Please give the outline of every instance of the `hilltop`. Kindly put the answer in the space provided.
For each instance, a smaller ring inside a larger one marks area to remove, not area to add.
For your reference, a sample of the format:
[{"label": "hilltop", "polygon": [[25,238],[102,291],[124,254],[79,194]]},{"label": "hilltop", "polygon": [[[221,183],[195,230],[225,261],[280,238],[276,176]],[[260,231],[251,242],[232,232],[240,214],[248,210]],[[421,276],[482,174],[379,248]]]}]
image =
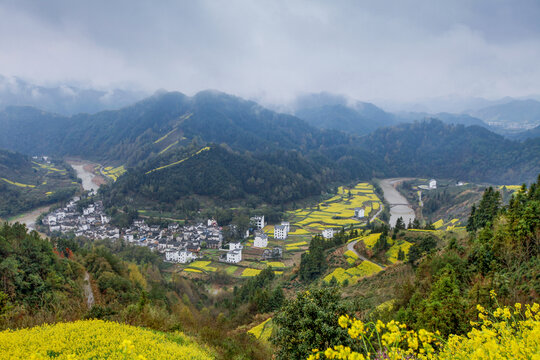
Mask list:
[{"label": "hilltop", "polygon": [[44,205],[68,199],[80,188],[72,168],[61,160],[45,160],[41,157],[34,159],[22,154],[0,149],[0,217],[6,217]]}]

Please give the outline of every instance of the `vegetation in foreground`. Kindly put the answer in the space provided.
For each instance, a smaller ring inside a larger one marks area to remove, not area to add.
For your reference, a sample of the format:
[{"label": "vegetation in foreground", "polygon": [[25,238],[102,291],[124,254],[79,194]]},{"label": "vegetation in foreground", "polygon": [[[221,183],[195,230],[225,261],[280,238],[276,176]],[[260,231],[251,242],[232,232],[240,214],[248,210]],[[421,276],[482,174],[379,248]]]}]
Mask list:
[{"label": "vegetation in foreground", "polygon": [[59,323],[12,331],[8,330],[0,332],[0,352],[3,358],[24,360],[29,359],[41,360],[50,359],[116,359],[130,359],[147,360],[172,359],[199,360],[214,359],[214,355],[209,350],[202,347],[191,339],[180,332],[163,333],[149,330],[138,327],[101,320],[85,320],[68,323]]}]

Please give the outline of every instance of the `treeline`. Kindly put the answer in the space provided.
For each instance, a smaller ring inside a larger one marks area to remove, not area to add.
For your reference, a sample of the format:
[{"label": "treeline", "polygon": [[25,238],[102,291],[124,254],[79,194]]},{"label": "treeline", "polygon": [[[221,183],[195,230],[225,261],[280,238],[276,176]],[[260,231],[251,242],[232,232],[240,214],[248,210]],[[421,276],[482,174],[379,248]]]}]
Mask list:
[{"label": "treeline", "polygon": [[[415,234],[414,244],[409,250],[409,263],[387,270],[348,289],[353,294],[341,294],[339,287],[325,284],[313,286],[287,301],[274,317],[275,330],[271,340],[276,347],[276,359],[303,359],[312,354],[312,349],[324,349],[337,345],[351,346],[347,333],[338,323],[340,315],[360,317],[364,323],[397,320],[407,325],[407,329],[433,331],[445,339],[450,334],[463,334],[471,329],[471,321],[479,320],[477,306],[490,310],[506,305],[538,303],[539,285],[538,278],[540,239],[540,177],[529,188],[523,187],[511,200],[508,206],[501,206],[499,196],[495,190],[487,189],[468,222],[475,225],[461,238],[458,233],[448,233],[445,239],[437,239],[430,234]],[[366,306],[363,294],[354,292],[359,284],[364,291],[369,287],[381,287],[392,288],[391,300],[377,307]],[[409,273],[408,267],[414,269],[414,276],[408,276],[392,285],[384,284],[397,278],[396,273]],[[372,342],[374,346],[372,354],[379,349],[377,342]]]},{"label": "treeline", "polygon": [[298,275],[301,280],[305,282],[309,282],[314,280],[321,276],[326,271],[328,264],[326,250],[332,248],[345,244],[350,239],[358,237],[358,230],[354,229],[347,233],[342,227],[341,231],[334,235],[332,239],[325,240],[322,236],[318,235],[314,236],[311,241],[309,247],[309,251],[302,254]]},{"label": "treeline", "polygon": [[[478,206],[474,208],[469,219],[468,228],[470,235],[468,239],[459,242],[456,238],[451,239],[443,250],[419,261],[414,282],[406,285],[399,290],[396,302],[396,318],[416,328],[425,328],[433,331],[437,330],[446,335],[452,333],[462,334],[470,328],[468,320],[474,318],[476,303],[488,307],[493,306],[493,301],[489,295],[490,290],[495,290],[499,297],[500,302],[509,304],[536,301],[540,289],[537,281],[538,253],[540,246],[540,195],[539,182],[535,182],[528,189],[524,187],[513,197],[508,206],[502,207],[499,193],[490,187],[486,190]],[[427,242],[423,245],[431,248],[432,244]],[[410,256],[416,257],[414,251]]]},{"label": "treeline", "polygon": [[[215,349],[219,359],[243,358],[248,359],[266,359],[270,357],[270,349],[245,333],[234,331],[239,324],[251,321],[253,312],[246,318],[239,318],[222,305],[222,301],[207,293],[203,282],[192,281],[170,272],[171,264],[165,264],[159,256],[147,248],[127,245],[123,242],[105,240],[89,242],[82,238],[67,239],[63,238],[42,239],[36,232],[28,233],[26,227],[20,224],[10,225],[4,223],[0,228],[0,329],[28,327],[46,323],[84,319],[105,319],[165,331],[180,330]],[[244,297],[240,301],[252,299],[262,306],[268,306],[264,291],[260,293],[256,291],[259,295]],[[92,290],[95,302],[87,306],[88,284]],[[235,296],[232,292],[225,295],[228,302],[233,303]],[[88,273],[89,282],[84,281]]]},{"label": "treeline", "polygon": [[362,144],[384,162],[390,172],[394,172],[402,176],[433,176],[471,181],[510,184],[533,182],[540,171],[540,139],[532,139],[525,143],[508,140],[479,126],[449,125],[435,119],[379,129],[363,138]]}]

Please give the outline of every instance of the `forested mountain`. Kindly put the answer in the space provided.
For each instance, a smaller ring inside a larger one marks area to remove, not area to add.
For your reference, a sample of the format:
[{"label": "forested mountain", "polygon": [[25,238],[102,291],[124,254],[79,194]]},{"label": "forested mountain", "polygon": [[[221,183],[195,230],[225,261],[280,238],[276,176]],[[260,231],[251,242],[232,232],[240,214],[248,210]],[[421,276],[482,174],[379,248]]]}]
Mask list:
[{"label": "forested mountain", "polygon": [[364,135],[373,131],[380,127],[392,125],[397,123],[393,116],[368,103],[361,103],[358,108],[353,108],[343,105],[327,105],[319,107],[300,109],[294,114],[312,125],[324,129],[332,129],[360,135]]},{"label": "forested mountain", "polygon": [[[170,205],[190,194],[213,197],[226,201],[254,196],[260,201],[276,204],[291,201],[318,194],[333,182],[346,182],[377,177],[408,176],[457,178],[466,181],[482,181],[498,183],[519,183],[532,180],[539,170],[540,156],[539,141],[533,139],[523,143],[509,141],[481,127],[446,125],[436,120],[379,129],[364,138],[334,130],[319,129],[294,116],[273,112],[253,102],[215,91],[204,91],[191,97],[175,92],[158,94],[120,110],[63,117],[27,107],[11,107],[0,113],[0,146],[30,154],[50,154],[60,156],[76,156],[100,162],[123,164],[129,169],[124,179],[114,184],[108,194],[121,202],[148,199]],[[344,116],[358,117],[362,113],[380,115],[389,123],[388,114],[370,104],[360,104],[346,107],[338,102],[324,106],[344,108]],[[181,161],[188,156],[189,160],[156,172],[146,173],[159,167]],[[211,151],[190,157],[209,144]],[[135,197],[122,198],[128,192]],[[196,173],[204,173],[205,177],[196,177]]]},{"label": "forested mountain", "polygon": [[385,164],[401,176],[421,176],[427,174],[438,177],[464,179],[509,184],[527,181],[532,182],[540,171],[540,139],[532,139],[522,143],[506,139],[479,126],[448,125],[438,120],[433,119],[429,121],[398,125],[394,127],[379,129],[363,139],[363,145],[379,157],[384,159]]},{"label": "forested mountain", "polygon": [[532,99],[525,100],[514,100],[507,103],[494,105],[470,112],[471,115],[479,118],[491,125],[507,130],[529,129],[536,126],[540,125],[540,102]]},{"label": "forested mountain", "polygon": [[56,160],[51,163],[38,160],[35,161],[25,155],[0,149],[0,217],[7,217],[23,211],[32,209],[38,206],[52,203],[69,198],[79,188],[73,169],[61,161]]},{"label": "forested mountain", "polygon": [[457,114],[442,112],[444,113],[430,114],[422,112],[400,112],[395,115],[403,122],[410,122],[419,121],[432,118],[435,118],[445,123],[450,124],[460,124],[468,126],[476,125],[482,127],[489,128],[489,125],[480,119],[471,116],[466,114]]},{"label": "forested mountain", "polygon": [[86,89],[64,85],[49,87],[36,85],[15,77],[5,77],[0,74],[0,109],[9,106],[32,106],[50,112],[65,115],[71,115],[79,113],[96,113],[100,111],[119,108],[130,105],[143,98],[145,94],[141,92],[116,89],[105,91],[93,89]]},{"label": "forested mountain", "polygon": [[534,128],[521,132],[514,134],[510,136],[509,137],[513,139],[523,141],[529,139],[539,138],[540,136],[540,125]]},{"label": "forested mountain", "polygon": [[295,117],[270,111],[255,103],[225,94],[212,91],[204,91],[190,98],[180,93],[170,93],[158,94],[129,107],[116,111],[107,111],[92,115],[80,114],[69,118],[42,112],[31,108],[9,107],[0,114],[0,125],[5,131],[0,134],[0,146],[29,154],[41,153],[76,156],[99,160],[104,159],[127,163],[133,165],[161,151],[177,141],[190,140],[197,137],[207,142],[224,143],[239,150],[264,151],[283,149],[295,149],[308,150],[340,144],[347,144],[352,141],[349,137],[339,133],[323,132],[312,127]]},{"label": "forested mountain", "polygon": [[353,134],[362,135],[369,133],[380,127],[393,125],[397,123],[396,117],[392,114],[386,112],[373,104],[364,102],[350,100],[343,96],[326,93],[320,93],[318,94],[309,94],[298,97],[291,106],[294,115],[306,121],[317,128],[326,129],[338,130]]}]

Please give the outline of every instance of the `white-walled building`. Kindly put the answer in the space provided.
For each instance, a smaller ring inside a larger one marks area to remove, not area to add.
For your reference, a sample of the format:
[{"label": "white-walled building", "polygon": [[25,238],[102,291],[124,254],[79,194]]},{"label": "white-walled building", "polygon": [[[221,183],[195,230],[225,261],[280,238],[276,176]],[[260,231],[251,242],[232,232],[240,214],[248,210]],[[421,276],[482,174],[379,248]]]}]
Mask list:
[{"label": "white-walled building", "polygon": [[429,189],[436,189],[437,187],[437,181],[435,179],[431,179],[429,182]]},{"label": "white-walled building", "polygon": [[322,233],[323,238],[328,239],[329,239],[333,238],[335,233],[338,231],[332,228],[326,228],[328,229],[324,229]]},{"label": "white-walled building", "polygon": [[229,244],[229,251],[236,250],[238,249],[241,250],[243,249],[243,245],[239,242],[232,242],[230,243]]},{"label": "white-walled building", "polygon": [[253,226],[254,226],[258,229],[263,229],[266,224],[265,223],[264,219],[264,215],[262,216],[255,216],[251,218],[250,219],[251,222]]},{"label": "white-walled building", "polygon": [[281,225],[285,226],[286,228],[287,233],[290,232],[290,222],[286,222],[284,221],[280,223],[282,224]]},{"label": "white-walled building", "polygon": [[287,227],[283,225],[275,225],[274,230],[274,238],[277,239],[284,240],[286,239],[288,234]]},{"label": "white-walled building", "polygon": [[254,244],[253,246],[259,248],[263,248],[268,246],[268,237],[266,234],[257,232],[255,235]]},{"label": "white-walled building", "polygon": [[235,249],[227,252],[226,257],[226,262],[231,263],[239,263],[242,259],[242,250],[240,249]]},{"label": "white-walled building", "polygon": [[196,259],[196,255],[189,251],[184,250],[180,251],[177,250],[173,251],[169,251],[165,252],[165,259],[168,261],[181,263],[183,264],[188,263],[195,259]]},{"label": "white-walled building", "polygon": [[358,218],[362,218],[365,217],[365,210],[362,206],[361,208],[355,208],[354,211],[354,217]]}]

